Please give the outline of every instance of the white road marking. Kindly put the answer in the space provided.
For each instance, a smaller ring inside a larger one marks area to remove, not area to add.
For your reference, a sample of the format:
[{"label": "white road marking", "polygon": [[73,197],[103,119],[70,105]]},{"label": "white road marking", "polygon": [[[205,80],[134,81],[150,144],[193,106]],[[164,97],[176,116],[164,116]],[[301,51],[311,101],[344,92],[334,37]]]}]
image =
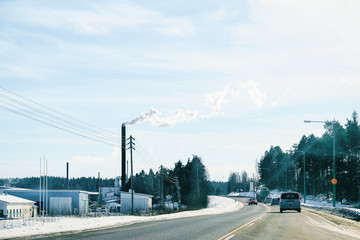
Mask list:
[{"label": "white road marking", "polygon": [[231,235],[226,238],[223,240],[229,240],[235,236],[233,235]]}]

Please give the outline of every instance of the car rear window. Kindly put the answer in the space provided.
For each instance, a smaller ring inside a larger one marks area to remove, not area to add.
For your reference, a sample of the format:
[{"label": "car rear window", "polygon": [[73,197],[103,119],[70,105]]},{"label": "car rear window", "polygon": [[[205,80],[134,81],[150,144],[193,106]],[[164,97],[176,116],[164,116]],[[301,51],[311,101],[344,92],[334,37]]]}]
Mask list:
[{"label": "car rear window", "polygon": [[281,195],[281,198],[284,199],[299,199],[299,195],[296,193],[285,193]]}]

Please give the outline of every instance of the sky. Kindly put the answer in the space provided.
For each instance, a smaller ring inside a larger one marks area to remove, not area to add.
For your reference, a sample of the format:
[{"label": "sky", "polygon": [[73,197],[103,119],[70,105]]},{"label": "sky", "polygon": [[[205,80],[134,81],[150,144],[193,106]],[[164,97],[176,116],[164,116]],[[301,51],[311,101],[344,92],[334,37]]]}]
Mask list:
[{"label": "sky", "polygon": [[[127,135],[135,138],[135,150],[133,154],[134,172],[156,170],[162,165],[171,169],[179,159],[185,164],[194,155],[200,156],[211,180],[226,181],[230,173],[246,171],[251,176],[256,173],[256,163],[271,146],[280,146],[284,151],[289,150],[305,135],[314,134],[320,137],[324,132],[323,124],[305,124],[304,120],[337,120],[344,125],[354,110],[359,111],[360,67],[360,34],[358,30],[360,2],[323,0],[315,1],[234,1],[144,1],[33,1],[1,0],[0,8],[0,178],[30,177],[40,175],[40,159],[48,159],[48,176],[66,176],[66,162],[70,162],[70,177],[95,176],[100,172],[101,176],[111,178],[120,175],[119,137],[122,122],[127,124]],[[105,142],[76,134],[67,126],[60,127],[50,120],[33,115],[35,107],[76,124],[89,127],[87,132],[94,132],[94,125],[101,133],[112,134],[113,138],[103,135]],[[33,107],[26,113],[24,103]]]}]

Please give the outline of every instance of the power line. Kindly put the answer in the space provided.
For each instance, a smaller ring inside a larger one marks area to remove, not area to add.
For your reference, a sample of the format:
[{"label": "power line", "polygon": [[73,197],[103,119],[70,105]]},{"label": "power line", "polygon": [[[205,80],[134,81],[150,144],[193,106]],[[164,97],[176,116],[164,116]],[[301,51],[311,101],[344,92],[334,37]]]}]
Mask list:
[{"label": "power line", "polygon": [[90,137],[77,133],[71,131],[54,125],[32,117],[14,110],[4,106],[0,104],[0,108],[1,107],[7,110],[12,112],[23,116],[28,118],[42,123],[58,129],[74,134],[92,140],[99,142],[116,147],[118,147],[119,146],[108,142],[107,142],[95,139],[95,138]]},{"label": "power line", "polygon": [[[2,100],[0,100],[0,102],[2,102],[6,104],[16,108],[20,110],[36,116],[43,119],[50,121],[51,123],[55,123],[61,126],[63,126],[86,134],[93,135],[97,137],[106,140],[110,140],[107,138],[101,137],[93,134],[90,132],[86,132],[82,130],[79,130],[70,126],[54,121],[48,118],[44,117],[40,115],[29,111],[25,109],[20,108],[17,106],[10,103],[5,102]],[[25,115],[27,114],[23,114],[21,115]],[[34,119],[33,117],[32,119]],[[63,129],[62,127],[61,129]]]},{"label": "power line", "polygon": [[39,103],[36,102],[32,100],[21,95],[11,91],[0,86],[0,89],[2,89],[8,92],[21,98],[26,99],[26,100],[42,107],[56,113],[64,116],[91,127],[108,133],[116,137],[117,135],[106,130],[98,127],[96,126],[85,122],[77,119],[75,118],[60,112],[56,110]]},{"label": "power line", "polygon": [[[92,140],[109,145],[113,146],[118,147],[118,143],[114,143],[113,140],[118,140],[118,136],[112,133],[105,130],[84,122],[43,105],[29,99],[4,88],[0,87],[3,90],[7,92],[16,96],[21,99],[17,99],[9,96],[3,93],[0,93],[0,98],[4,99],[0,101],[4,104],[0,104],[0,107],[14,113],[39,122],[58,129]],[[76,122],[71,121],[35,107],[26,103],[22,99],[24,99],[43,108],[47,109],[55,113],[76,121]],[[25,107],[25,109],[20,107],[19,106]]]}]

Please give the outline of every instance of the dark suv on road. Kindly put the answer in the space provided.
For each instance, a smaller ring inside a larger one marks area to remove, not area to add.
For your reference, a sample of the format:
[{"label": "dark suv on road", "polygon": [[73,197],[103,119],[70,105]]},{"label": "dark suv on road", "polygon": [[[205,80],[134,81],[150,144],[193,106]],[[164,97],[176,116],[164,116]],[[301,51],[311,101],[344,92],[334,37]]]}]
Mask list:
[{"label": "dark suv on road", "polygon": [[301,199],[299,193],[295,192],[287,192],[281,194],[279,206],[280,206],[280,212],[284,211],[285,210],[295,210],[299,212],[301,212],[301,205],[300,201]]}]

